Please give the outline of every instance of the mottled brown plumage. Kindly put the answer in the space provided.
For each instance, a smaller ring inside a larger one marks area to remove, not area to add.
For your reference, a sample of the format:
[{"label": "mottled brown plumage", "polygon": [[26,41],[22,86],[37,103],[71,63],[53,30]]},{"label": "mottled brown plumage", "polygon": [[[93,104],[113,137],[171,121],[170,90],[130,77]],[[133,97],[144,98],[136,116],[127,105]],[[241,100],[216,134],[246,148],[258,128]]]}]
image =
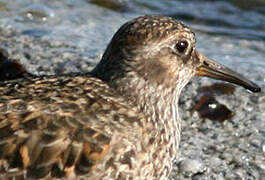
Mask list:
[{"label": "mottled brown plumage", "polygon": [[0,83],[0,179],[35,179],[40,178],[49,179],[53,178],[80,179],[166,179],[171,171],[172,161],[177,153],[180,136],[180,119],[178,115],[178,101],[181,90],[195,74],[202,75],[225,80],[239,84],[253,91],[260,91],[256,85],[244,79],[237,74],[207,58],[195,50],[195,41],[194,34],[186,26],[172,18],[161,16],[144,16],[133,20],[123,25],[114,36],[98,66],[90,74],[66,76],[27,77]]}]

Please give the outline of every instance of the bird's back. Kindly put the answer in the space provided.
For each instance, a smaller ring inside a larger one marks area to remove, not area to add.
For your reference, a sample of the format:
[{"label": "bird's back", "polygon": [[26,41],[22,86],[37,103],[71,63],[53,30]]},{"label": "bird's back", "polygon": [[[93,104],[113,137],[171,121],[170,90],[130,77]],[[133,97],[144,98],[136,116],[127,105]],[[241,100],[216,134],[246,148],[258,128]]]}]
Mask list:
[{"label": "bird's back", "polygon": [[[112,169],[118,166],[117,162],[127,161],[129,167],[128,155],[123,161],[122,154],[127,152],[127,150],[120,151],[130,144],[136,142],[141,128],[141,116],[134,107],[125,102],[122,97],[118,95],[101,80],[88,76],[70,76],[54,77],[42,77],[30,79],[19,79],[15,81],[8,81],[0,84],[0,178],[16,177],[18,178],[65,177],[72,178],[86,176],[88,177],[107,176],[111,177]],[[118,141],[119,147],[115,146]],[[131,155],[135,154],[131,151]]]}]

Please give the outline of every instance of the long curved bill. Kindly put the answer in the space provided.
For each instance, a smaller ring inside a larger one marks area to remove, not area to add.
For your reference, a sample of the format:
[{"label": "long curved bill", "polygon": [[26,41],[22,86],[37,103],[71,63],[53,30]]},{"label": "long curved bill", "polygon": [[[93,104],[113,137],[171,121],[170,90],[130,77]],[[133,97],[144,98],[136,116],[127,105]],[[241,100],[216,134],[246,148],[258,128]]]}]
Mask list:
[{"label": "long curved bill", "polygon": [[208,58],[199,52],[197,51],[196,53],[201,63],[197,70],[197,75],[200,76],[206,76],[215,79],[222,80],[239,85],[255,93],[261,91],[260,87],[254,83],[246,79],[246,78],[230,69]]}]

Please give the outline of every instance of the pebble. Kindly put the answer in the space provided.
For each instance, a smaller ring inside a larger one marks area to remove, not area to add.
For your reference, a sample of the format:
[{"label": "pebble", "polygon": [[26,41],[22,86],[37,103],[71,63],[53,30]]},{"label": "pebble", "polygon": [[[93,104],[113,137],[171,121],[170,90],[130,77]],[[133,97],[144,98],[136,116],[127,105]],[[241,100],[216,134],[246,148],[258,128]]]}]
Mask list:
[{"label": "pebble", "polygon": [[186,159],[182,161],[181,161],[179,165],[179,171],[187,176],[191,177],[199,173],[204,173],[202,172],[206,171],[206,168],[202,160],[198,159]]},{"label": "pebble", "polygon": [[222,164],[222,160],[220,158],[216,157],[214,157],[214,156],[209,159],[209,160],[211,167],[217,167],[221,165]]},{"label": "pebble", "polygon": [[255,163],[259,165],[257,166],[265,172],[265,157],[262,159],[257,159],[256,158]]}]

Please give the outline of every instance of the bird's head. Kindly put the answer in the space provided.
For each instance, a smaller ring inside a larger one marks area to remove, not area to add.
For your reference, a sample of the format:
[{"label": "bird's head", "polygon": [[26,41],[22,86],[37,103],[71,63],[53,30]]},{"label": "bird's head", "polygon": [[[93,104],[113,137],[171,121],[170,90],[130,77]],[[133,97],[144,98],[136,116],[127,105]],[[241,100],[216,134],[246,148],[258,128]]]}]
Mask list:
[{"label": "bird's head", "polygon": [[131,83],[140,83],[136,81],[141,79],[141,83],[146,83],[152,86],[169,87],[179,87],[181,90],[194,75],[205,76],[226,81],[240,85],[249,90],[255,92],[261,91],[259,87],[242,76],[222,65],[208,58],[196,50],[195,45],[195,35],[188,27],[174,19],[169,17],[155,15],[153,16],[145,16],[137,18],[124,24],[116,33],[112,39],[101,61],[94,70],[93,73],[108,83],[119,86],[119,82],[125,83],[127,87]]}]

